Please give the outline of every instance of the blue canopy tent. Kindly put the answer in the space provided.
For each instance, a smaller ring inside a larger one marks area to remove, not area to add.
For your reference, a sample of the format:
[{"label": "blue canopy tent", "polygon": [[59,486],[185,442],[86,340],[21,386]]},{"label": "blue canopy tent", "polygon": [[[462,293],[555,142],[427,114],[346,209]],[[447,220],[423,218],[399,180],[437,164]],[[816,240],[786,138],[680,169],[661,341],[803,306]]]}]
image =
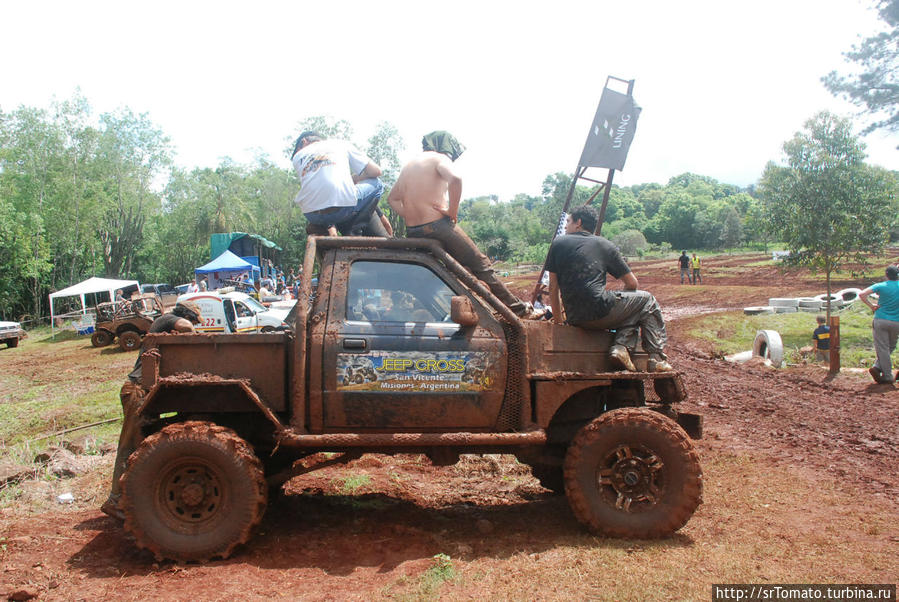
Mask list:
[{"label": "blue canopy tent", "polygon": [[209,290],[213,290],[224,286],[224,279],[242,280],[249,279],[254,281],[260,278],[260,268],[242,259],[230,251],[226,250],[206,265],[194,269],[198,282],[201,277],[206,276]]}]

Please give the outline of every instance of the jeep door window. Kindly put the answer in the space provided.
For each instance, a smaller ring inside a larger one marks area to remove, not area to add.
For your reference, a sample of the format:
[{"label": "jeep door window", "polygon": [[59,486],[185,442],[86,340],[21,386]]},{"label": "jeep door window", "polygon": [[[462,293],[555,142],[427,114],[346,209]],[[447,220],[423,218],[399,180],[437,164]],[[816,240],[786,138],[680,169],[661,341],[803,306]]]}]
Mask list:
[{"label": "jeep door window", "polygon": [[445,282],[429,269],[417,264],[365,261],[357,261],[352,264],[347,293],[347,319],[377,322],[442,322],[448,320],[453,292]]}]

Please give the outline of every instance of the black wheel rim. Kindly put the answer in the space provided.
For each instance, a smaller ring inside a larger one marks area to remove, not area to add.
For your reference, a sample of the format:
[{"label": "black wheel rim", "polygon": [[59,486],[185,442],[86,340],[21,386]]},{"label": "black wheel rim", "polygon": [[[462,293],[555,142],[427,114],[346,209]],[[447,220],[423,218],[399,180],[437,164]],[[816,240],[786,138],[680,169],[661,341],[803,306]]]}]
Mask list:
[{"label": "black wheel rim", "polygon": [[645,511],[655,507],[660,501],[664,492],[664,464],[659,456],[651,450],[642,446],[620,445],[604,456],[596,475],[597,486],[604,500],[618,510],[630,513]]}]

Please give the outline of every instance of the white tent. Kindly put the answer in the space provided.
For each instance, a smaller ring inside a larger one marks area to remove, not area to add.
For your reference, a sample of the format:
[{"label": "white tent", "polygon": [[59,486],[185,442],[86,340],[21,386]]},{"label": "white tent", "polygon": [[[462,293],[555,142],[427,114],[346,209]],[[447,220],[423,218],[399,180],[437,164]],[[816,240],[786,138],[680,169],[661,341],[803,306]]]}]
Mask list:
[{"label": "white tent", "polygon": [[110,301],[114,299],[116,290],[125,288],[132,285],[139,289],[139,283],[135,280],[121,280],[92,277],[82,282],[53,293],[49,294],[51,315],[51,331],[55,324],[55,320],[56,314],[54,304],[54,300],[66,297],[79,297],[81,306],[81,313],[85,314],[87,310],[85,302],[85,295],[93,293],[97,293],[108,292]]}]

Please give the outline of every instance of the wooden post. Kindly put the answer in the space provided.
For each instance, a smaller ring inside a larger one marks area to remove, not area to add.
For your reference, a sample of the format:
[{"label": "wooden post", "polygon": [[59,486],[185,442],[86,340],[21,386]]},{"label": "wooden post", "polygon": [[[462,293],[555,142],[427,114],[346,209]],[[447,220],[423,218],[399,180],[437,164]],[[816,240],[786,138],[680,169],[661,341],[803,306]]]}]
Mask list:
[{"label": "wooden post", "polygon": [[830,336],[830,368],[829,372],[832,374],[837,374],[840,370],[840,346],[839,323],[839,316],[835,316],[831,315],[829,320]]}]

